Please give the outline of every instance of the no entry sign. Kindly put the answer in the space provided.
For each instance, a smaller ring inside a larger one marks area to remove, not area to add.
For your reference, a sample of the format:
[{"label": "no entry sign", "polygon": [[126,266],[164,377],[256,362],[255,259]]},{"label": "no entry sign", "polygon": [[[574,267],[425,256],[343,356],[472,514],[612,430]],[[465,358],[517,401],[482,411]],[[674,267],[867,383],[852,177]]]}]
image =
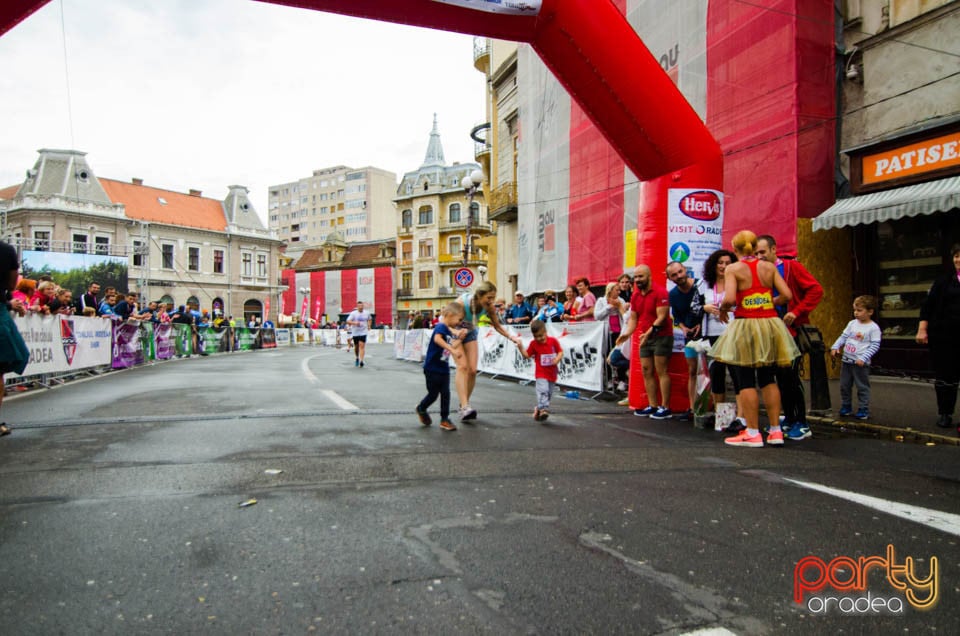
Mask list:
[{"label": "no entry sign", "polygon": [[455,273],[454,279],[457,286],[461,288],[466,288],[472,285],[474,281],[474,276],[472,271],[468,268],[463,267],[458,269]]}]

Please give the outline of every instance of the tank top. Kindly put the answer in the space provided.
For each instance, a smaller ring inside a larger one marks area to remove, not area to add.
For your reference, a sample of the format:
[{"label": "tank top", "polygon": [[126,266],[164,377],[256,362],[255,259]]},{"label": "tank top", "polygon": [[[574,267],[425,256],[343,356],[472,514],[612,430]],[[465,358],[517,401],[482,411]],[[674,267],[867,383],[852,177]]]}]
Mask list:
[{"label": "tank top", "polygon": [[747,289],[737,291],[737,318],[765,318],[778,317],[774,304],[771,290],[761,283],[757,271],[759,260],[745,260],[752,277],[751,286]]}]

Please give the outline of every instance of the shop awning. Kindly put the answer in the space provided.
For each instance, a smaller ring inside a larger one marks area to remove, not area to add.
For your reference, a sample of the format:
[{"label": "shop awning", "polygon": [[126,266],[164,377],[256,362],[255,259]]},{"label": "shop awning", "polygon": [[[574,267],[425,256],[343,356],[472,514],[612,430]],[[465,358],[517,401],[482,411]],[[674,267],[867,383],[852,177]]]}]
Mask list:
[{"label": "shop awning", "polygon": [[907,216],[927,215],[960,207],[960,175],[928,182],[842,199],[813,219],[813,231],[898,219]]}]

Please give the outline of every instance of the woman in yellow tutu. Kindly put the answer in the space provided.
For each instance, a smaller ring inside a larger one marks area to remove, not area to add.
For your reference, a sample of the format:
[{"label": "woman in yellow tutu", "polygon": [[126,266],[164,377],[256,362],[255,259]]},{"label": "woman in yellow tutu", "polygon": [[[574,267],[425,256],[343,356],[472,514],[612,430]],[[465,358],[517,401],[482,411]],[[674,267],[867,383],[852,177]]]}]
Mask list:
[{"label": "woman in yellow tutu", "polygon": [[[793,296],[774,264],[754,257],[757,241],[756,234],[746,230],[738,233],[733,240],[733,248],[740,261],[728,265],[725,271],[725,291],[719,318],[723,322],[729,321],[728,311],[736,306],[736,318],[712,347],[712,357],[727,364],[737,380],[738,396],[748,427],[736,436],[725,439],[725,443],[732,446],[761,447],[765,444],[759,430],[759,397],[761,392],[770,423],[767,445],[784,445],[783,433],[779,425],[780,393],[775,381],[775,367],[789,366],[800,353],[794,341],[776,311],[775,304],[787,304]],[[772,291],[775,287],[779,294],[774,300]]]}]

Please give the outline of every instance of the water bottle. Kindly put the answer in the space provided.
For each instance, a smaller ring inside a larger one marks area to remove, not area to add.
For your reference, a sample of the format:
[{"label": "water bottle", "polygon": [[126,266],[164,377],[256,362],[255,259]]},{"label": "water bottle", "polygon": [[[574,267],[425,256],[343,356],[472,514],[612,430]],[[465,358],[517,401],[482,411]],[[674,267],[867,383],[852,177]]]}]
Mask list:
[{"label": "water bottle", "polygon": [[569,390],[565,392],[565,397],[568,399],[580,400],[580,395],[579,391],[575,390]]}]

